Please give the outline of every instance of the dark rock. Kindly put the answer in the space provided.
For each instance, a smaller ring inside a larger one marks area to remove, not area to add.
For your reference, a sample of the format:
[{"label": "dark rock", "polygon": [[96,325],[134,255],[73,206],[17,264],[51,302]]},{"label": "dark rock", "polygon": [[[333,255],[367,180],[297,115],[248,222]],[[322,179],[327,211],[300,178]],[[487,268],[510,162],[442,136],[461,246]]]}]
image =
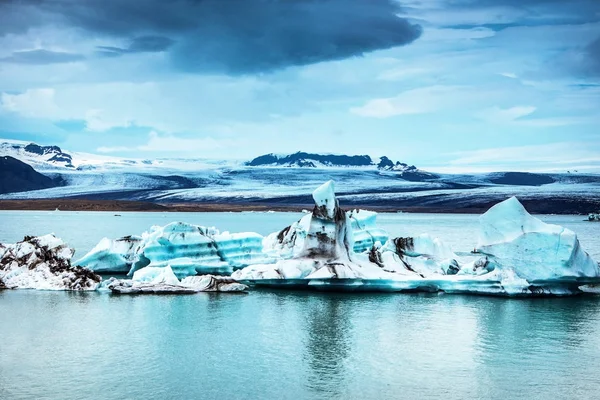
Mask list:
[{"label": "dark rock", "polygon": [[523,186],[539,186],[547,184],[555,183],[556,179],[548,175],[523,172],[502,172],[496,173],[490,175],[489,181],[496,184]]},{"label": "dark rock", "polygon": [[370,166],[374,163],[369,155],[356,155],[352,156],[342,155],[326,155],[302,152],[298,152],[290,155],[280,156],[272,154],[268,154],[260,156],[246,163],[249,166],[262,166],[275,165],[286,166],[307,167],[316,168],[315,162],[329,166]]},{"label": "dark rock", "polygon": [[24,147],[24,150],[30,153],[39,155],[43,155],[52,153],[63,154],[61,148],[57,146],[40,146],[34,143],[31,143]]},{"label": "dark rock", "polygon": [[385,156],[384,156],[380,158],[380,161],[377,166],[378,169],[392,169],[394,166],[394,164],[392,160]]},{"label": "dark rock", "polygon": [[62,163],[66,165],[64,166],[71,168],[75,168],[72,164],[72,157],[68,154],[63,153],[55,154],[55,155],[46,161],[56,163]]},{"label": "dark rock", "polygon": [[460,271],[460,267],[457,261],[453,259],[447,269],[446,272],[447,275],[455,275]]}]

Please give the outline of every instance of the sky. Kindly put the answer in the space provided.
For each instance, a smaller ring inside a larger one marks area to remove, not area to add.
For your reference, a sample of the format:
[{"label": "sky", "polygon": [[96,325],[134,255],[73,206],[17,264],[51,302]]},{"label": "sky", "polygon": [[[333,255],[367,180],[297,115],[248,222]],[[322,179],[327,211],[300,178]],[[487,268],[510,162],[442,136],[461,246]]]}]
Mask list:
[{"label": "sky", "polygon": [[0,138],[55,144],[72,151],[141,158],[164,157],[250,159],[261,154],[303,152],[382,155],[429,170],[443,172],[479,172],[499,170],[600,172],[600,0],[173,0],[0,0]]}]

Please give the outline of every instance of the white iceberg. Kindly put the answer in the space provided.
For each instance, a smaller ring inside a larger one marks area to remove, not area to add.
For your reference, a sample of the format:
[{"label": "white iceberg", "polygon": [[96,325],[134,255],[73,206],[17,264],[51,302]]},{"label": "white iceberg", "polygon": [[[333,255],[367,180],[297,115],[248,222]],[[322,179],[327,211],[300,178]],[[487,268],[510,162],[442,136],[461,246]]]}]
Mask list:
[{"label": "white iceberg", "polygon": [[[280,232],[268,236],[265,240],[265,250],[284,258],[274,264],[255,264],[234,272],[231,277],[244,283],[273,287],[307,288],[325,290],[428,291],[442,291],[450,293],[462,293],[531,296],[536,295],[563,295],[581,293],[581,286],[600,282],[599,266],[580,248],[576,235],[568,229],[544,223],[529,215],[517,199],[513,198],[495,206],[481,217],[481,236],[475,253],[470,260],[457,256],[446,244],[428,235],[389,239],[383,246],[379,240],[362,240],[372,246],[366,251],[358,254],[354,241],[356,229],[352,229],[351,214],[339,208],[331,181],[318,188],[313,195],[316,205],[312,213]],[[367,249],[367,245],[360,245],[360,249]],[[366,214],[366,220],[373,217]]]},{"label": "white iceberg", "polygon": [[180,285],[180,282],[169,265],[165,267],[146,267],[141,269],[134,272],[132,279],[133,283],[138,283],[154,285],[162,284],[167,285]]},{"label": "white iceberg", "polygon": [[[263,239],[263,247],[264,251],[273,257],[286,259],[295,257],[299,255],[303,249],[305,245],[304,241],[307,236],[312,218],[312,213],[309,213],[296,222],[278,232],[271,233]],[[353,239],[353,251],[357,253],[361,253],[369,250],[378,243],[385,244],[389,237],[386,231],[376,226],[376,221],[377,213],[365,210],[354,210],[346,214],[350,220],[351,232]]]},{"label": "white iceberg", "polygon": [[96,289],[101,280],[100,276],[85,268],[73,267],[70,261],[74,253],[73,249],[69,248],[62,240],[51,234],[37,237],[27,237],[22,241],[15,244],[0,244],[0,288],[19,289],[64,290],[76,290],[87,291]]},{"label": "white iceberg", "polygon": [[578,278],[597,278],[600,274],[599,266],[581,247],[576,235],[573,231],[557,225],[547,224],[529,214],[516,198],[513,197],[494,206],[480,218],[481,232],[475,252],[486,255],[495,268],[504,269],[512,269],[517,276],[530,282],[539,281],[574,280]]},{"label": "white iceberg", "polygon": [[169,265],[165,267],[146,267],[136,271],[131,280],[119,280],[112,278],[106,283],[105,288],[115,293],[122,294],[191,294],[199,292],[242,292],[247,290],[247,286],[240,283],[229,277],[207,275],[186,277],[180,282]]},{"label": "white iceberg", "polygon": [[[328,181],[314,191],[313,195],[316,205],[312,213],[302,218],[296,226],[292,225],[287,232],[279,232],[281,237],[280,244],[288,243],[288,248],[293,249],[289,254],[292,258],[280,260],[276,264],[262,265],[253,265],[233,273],[232,277],[237,280],[282,279],[370,279],[386,278],[390,274],[377,265],[369,261],[366,255],[359,255],[353,251],[354,237],[350,220],[346,212],[341,209],[335,196],[333,181]],[[286,241],[286,237],[299,228],[306,232],[300,240],[300,235]]]}]

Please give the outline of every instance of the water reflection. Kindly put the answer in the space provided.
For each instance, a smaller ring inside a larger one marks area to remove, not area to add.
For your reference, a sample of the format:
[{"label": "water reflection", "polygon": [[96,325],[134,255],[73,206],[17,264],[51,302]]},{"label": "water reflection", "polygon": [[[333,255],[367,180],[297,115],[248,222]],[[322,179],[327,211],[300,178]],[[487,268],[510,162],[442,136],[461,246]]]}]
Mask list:
[{"label": "water reflection", "polygon": [[310,389],[331,397],[341,394],[345,377],[345,363],[350,353],[352,345],[351,343],[353,326],[350,322],[352,318],[352,301],[342,294],[313,295],[306,304],[305,309],[307,334],[305,360],[308,365],[308,379],[307,385]]},{"label": "water reflection", "polygon": [[[512,398],[526,398],[525,393],[515,394],[514,387],[525,387],[539,398],[563,398],[572,397],[573,391],[585,386],[591,376],[580,367],[590,355],[589,350],[594,347],[594,342],[598,343],[594,333],[598,328],[597,316],[600,310],[600,305],[597,298],[533,299],[482,299],[471,299],[478,319],[477,347],[478,361],[480,365],[474,378],[479,387],[479,396],[489,397],[491,393]],[[538,375],[533,379],[527,371],[537,370]],[[573,363],[573,359],[579,359],[581,363]]]}]

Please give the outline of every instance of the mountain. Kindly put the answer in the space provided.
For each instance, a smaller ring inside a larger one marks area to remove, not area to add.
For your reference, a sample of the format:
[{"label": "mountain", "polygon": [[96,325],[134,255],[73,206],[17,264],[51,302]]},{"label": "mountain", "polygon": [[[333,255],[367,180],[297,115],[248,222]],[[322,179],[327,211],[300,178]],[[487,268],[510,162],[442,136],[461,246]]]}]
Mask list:
[{"label": "mountain", "polygon": [[168,204],[210,203],[215,204],[259,205],[278,208],[293,206],[303,207],[312,204],[311,194],[315,187],[330,179],[335,180],[339,198],[349,207],[379,207],[392,210],[443,211],[471,210],[478,212],[486,206],[516,195],[536,213],[587,213],[600,207],[600,175],[573,173],[533,173],[512,171],[478,174],[435,174],[383,156],[376,161],[368,155],[337,155],[300,152],[287,155],[266,154],[246,162],[223,160],[165,158],[153,160],[115,157],[67,151],[55,146],[43,146],[29,142],[0,142],[0,156],[7,156],[27,164],[55,184],[39,182],[26,191],[1,194],[0,199],[80,199],[113,201],[130,200]]},{"label": "mountain", "polygon": [[46,176],[37,172],[30,166],[10,156],[2,156],[0,159],[0,194],[8,193],[21,192],[50,188],[58,186],[58,183]]},{"label": "mountain", "polygon": [[319,154],[300,152],[288,155],[276,155],[271,153],[260,156],[246,163],[249,166],[269,166],[292,167],[308,167],[312,168],[323,167],[368,167],[374,165],[370,156],[366,155],[359,155],[349,156],[345,155]]},{"label": "mountain", "polygon": [[410,181],[420,181],[437,178],[437,175],[421,170],[414,166],[399,162],[394,162],[386,156],[380,157],[379,162],[375,163],[373,159],[367,155],[345,155],[321,154],[301,152],[297,152],[289,155],[276,155],[272,153],[259,156],[244,164],[251,167],[279,167],[302,168],[375,168],[379,170],[399,172],[398,176]]}]

